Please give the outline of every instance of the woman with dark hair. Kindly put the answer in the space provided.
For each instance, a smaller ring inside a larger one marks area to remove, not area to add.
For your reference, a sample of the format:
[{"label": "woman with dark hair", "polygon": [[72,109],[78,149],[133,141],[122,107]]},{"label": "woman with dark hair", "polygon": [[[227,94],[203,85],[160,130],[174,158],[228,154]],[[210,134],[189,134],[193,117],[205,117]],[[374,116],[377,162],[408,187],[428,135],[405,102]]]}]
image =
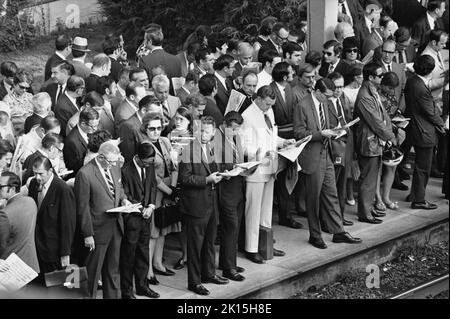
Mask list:
[{"label": "woman with dark hair", "polygon": [[319,70],[321,69],[323,56],[322,55],[319,51],[316,51],[312,50],[306,54],[305,59],[305,63],[308,63],[314,66],[315,67],[316,79],[317,80],[318,80],[322,77],[319,74]]},{"label": "woman with dark hair", "polygon": [[336,88],[334,82],[327,78],[320,78],[316,83],[315,87],[316,93],[319,97],[327,99],[332,97],[334,92]]},{"label": "woman with dark hair", "polygon": [[8,171],[11,163],[11,161],[13,154],[13,149],[9,142],[5,140],[1,139],[0,140],[0,173],[4,171]]},{"label": "woman with dark hair", "polygon": [[[398,210],[399,208],[398,202],[392,202],[390,199],[390,193],[395,176],[396,166],[389,166],[383,165],[382,170],[379,175],[377,181],[377,187],[375,207],[378,211],[383,211],[387,208],[394,210]],[[383,106],[385,108],[391,119],[396,116],[401,115],[399,108],[399,101],[397,101],[395,94],[395,90],[398,86],[400,82],[398,76],[393,72],[388,72],[383,75],[379,91],[379,96]],[[405,132],[400,128],[393,124],[391,126],[396,137],[396,145],[401,145],[405,138]],[[381,183],[383,187],[381,190]]]},{"label": "woman with dark hair", "polygon": [[104,130],[100,130],[93,133],[88,134],[88,146],[87,144],[88,151],[84,159],[84,165],[91,161],[94,158],[98,155],[98,151],[101,144],[112,139],[111,135],[108,131]]},{"label": "woman with dark hair", "polygon": [[356,38],[357,37],[348,37],[343,40],[343,60],[349,64],[350,65],[361,63],[359,59],[360,54],[359,53],[359,44]]}]

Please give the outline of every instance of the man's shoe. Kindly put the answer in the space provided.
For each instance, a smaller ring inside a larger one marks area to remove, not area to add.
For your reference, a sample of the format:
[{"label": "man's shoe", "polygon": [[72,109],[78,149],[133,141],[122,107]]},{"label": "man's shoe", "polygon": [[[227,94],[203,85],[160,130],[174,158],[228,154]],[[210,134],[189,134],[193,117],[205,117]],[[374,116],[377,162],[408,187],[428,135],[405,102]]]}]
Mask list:
[{"label": "man's shoe", "polygon": [[226,278],[227,278],[233,281],[241,281],[245,280],[245,277],[240,274],[234,269],[230,270],[224,270],[222,274],[223,277]]},{"label": "man's shoe", "polygon": [[260,264],[266,263],[262,257],[259,253],[251,253],[245,252],[246,258],[250,260],[255,263]]},{"label": "man's shoe", "polygon": [[358,221],[366,223],[375,224],[381,224],[383,221],[379,219],[373,217],[369,217],[367,218],[358,218]]},{"label": "man's shoe", "polygon": [[175,264],[173,268],[176,270],[179,270],[184,268],[186,263],[183,259],[184,258],[180,258],[176,264]]},{"label": "man's shoe", "polygon": [[354,223],[351,221],[344,219],[343,220],[343,226],[352,226]]},{"label": "man's shoe", "polygon": [[206,289],[203,285],[199,284],[195,285],[188,285],[188,290],[192,291],[197,294],[205,296],[210,294],[209,290]]},{"label": "man's shoe", "polygon": [[141,296],[145,296],[151,298],[158,298],[160,297],[159,293],[156,292],[149,288],[145,289],[136,291],[136,295]]},{"label": "man's shoe", "polygon": [[299,222],[298,222],[293,219],[288,219],[288,220],[280,222],[279,221],[279,225],[285,226],[288,227],[295,229],[299,229],[303,228],[303,225]]},{"label": "man's shoe", "polygon": [[229,284],[229,280],[220,276],[216,275],[212,276],[214,277],[203,279],[200,281],[203,283],[211,283],[219,285]]},{"label": "man's shoe", "polygon": [[157,269],[154,266],[153,270],[155,274],[166,276],[171,276],[175,275],[175,272],[174,272],[167,268],[165,268],[165,271],[161,271]]},{"label": "man's shoe", "polygon": [[412,209],[416,209],[431,210],[436,209],[439,207],[435,204],[431,203],[427,201],[423,202],[425,203],[412,203],[411,206]]},{"label": "man's shoe", "polygon": [[310,238],[309,241],[310,244],[317,248],[322,249],[326,249],[327,247],[327,246],[323,240],[322,238]]},{"label": "man's shoe", "polygon": [[285,252],[284,251],[273,248],[273,255],[276,257],[280,257],[285,256]]},{"label": "man's shoe", "polygon": [[239,273],[243,273],[245,270],[243,267],[237,266],[236,265],[235,270]]},{"label": "man's shoe", "polygon": [[154,276],[147,279],[147,284],[150,285],[159,285],[159,281],[157,280],[156,276]]},{"label": "man's shoe", "polygon": [[133,295],[122,295],[121,299],[135,299],[137,298]]},{"label": "man's shoe", "polygon": [[332,242],[337,243],[341,243],[358,244],[362,242],[361,238],[353,237],[347,232],[343,232],[343,233],[334,234],[333,237]]},{"label": "man's shoe", "polygon": [[393,185],[392,183],[392,188],[395,189],[402,191],[406,191],[410,188],[408,186],[401,182],[396,182],[394,181]]},{"label": "man's shoe", "polygon": [[398,170],[398,175],[399,179],[403,181],[404,180],[410,180],[410,176],[403,168]]},{"label": "man's shoe", "polygon": [[371,212],[372,216],[376,218],[385,217],[386,215],[386,213],[378,211],[374,209]]},{"label": "man's shoe", "polygon": [[412,202],[412,197],[410,193],[409,196],[408,194],[405,200],[407,202]]}]

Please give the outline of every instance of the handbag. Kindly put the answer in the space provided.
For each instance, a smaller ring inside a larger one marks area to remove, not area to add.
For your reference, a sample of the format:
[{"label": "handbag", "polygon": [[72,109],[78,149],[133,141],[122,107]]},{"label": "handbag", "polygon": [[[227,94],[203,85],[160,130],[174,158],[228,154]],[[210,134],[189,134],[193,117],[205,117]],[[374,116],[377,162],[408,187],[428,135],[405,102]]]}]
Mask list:
[{"label": "handbag", "polygon": [[62,299],[71,299],[84,298],[89,297],[88,288],[87,277],[88,279],[86,267],[79,267],[76,265],[71,265],[64,270],[59,270],[44,274],[45,284],[48,289],[51,298]]},{"label": "handbag", "polygon": [[163,201],[163,205],[155,210],[154,217],[155,226],[160,229],[164,228],[181,221],[183,216],[179,210],[179,206],[178,201]]}]

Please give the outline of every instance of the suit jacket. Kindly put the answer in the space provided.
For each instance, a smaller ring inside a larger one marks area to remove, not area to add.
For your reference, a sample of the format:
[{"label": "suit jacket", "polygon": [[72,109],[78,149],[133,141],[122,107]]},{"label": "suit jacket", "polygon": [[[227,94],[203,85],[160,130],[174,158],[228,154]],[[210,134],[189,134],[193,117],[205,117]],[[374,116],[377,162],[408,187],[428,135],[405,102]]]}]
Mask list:
[{"label": "suit jacket", "polygon": [[61,129],[61,133],[60,133],[64,138],[66,135],[66,130],[67,124],[72,116],[79,112],[79,108],[78,106],[73,104],[73,103],[66,94],[67,93],[63,93],[60,98],[56,104],[55,111],[55,117],[60,121]]},{"label": "suit jacket", "polygon": [[90,70],[83,62],[77,60],[73,60],[69,62],[74,66],[75,71],[75,75],[82,77],[85,81],[88,78],[91,72],[91,68]]},{"label": "suit jacket", "polygon": [[1,211],[0,212],[0,258],[4,253],[7,247],[7,242],[8,244],[10,225],[9,220],[5,212]]},{"label": "suit jacket", "polygon": [[278,135],[284,138],[289,139],[293,138],[293,118],[294,98],[290,84],[285,87],[285,101],[276,83],[272,82],[270,85],[275,92],[276,96],[276,101],[272,108],[274,113],[275,122],[278,127]]},{"label": "suit jacket", "polygon": [[182,77],[186,77],[186,76],[189,71],[189,67],[188,63],[186,59],[186,51],[180,51],[176,56],[180,63],[181,71],[181,75]]},{"label": "suit jacket", "polygon": [[367,27],[364,16],[359,20],[355,22],[354,23],[354,28],[355,36],[359,44],[359,49],[361,53],[365,40],[365,39],[369,38],[372,32]]},{"label": "suit jacket", "polygon": [[[49,83],[46,87],[41,90],[42,92],[46,92],[50,95],[52,102],[52,106],[51,108],[53,112],[55,112],[55,108],[58,101],[57,100],[58,86],[60,86],[56,83]],[[62,92],[60,96],[61,98],[64,94],[64,92]]]},{"label": "suit jacket", "polygon": [[[353,132],[349,129],[347,129],[347,134],[338,139],[331,139],[330,147],[331,153],[332,158],[335,165],[346,165],[346,163],[350,163],[353,158],[353,154],[352,153],[353,149],[352,144],[353,136]],[[350,102],[348,98],[343,94],[339,99],[340,104],[342,107],[343,114],[345,123],[349,122],[354,118],[350,109]],[[328,110],[330,127],[333,128],[337,127],[339,124],[339,116],[334,105],[333,101],[328,101]]]},{"label": "suit jacket", "polygon": [[141,122],[135,112],[135,114],[120,125],[118,134],[121,140],[119,146],[121,153],[125,160],[127,162],[132,159],[136,152],[137,147],[140,142],[149,138],[141,131]]},{"label": "suit jacket", "polygon": [[35,113],[32,114],[32,115],[26,118],[24,126],[24,132],[25,134],[29,133],[33,126],[34,127],[36,125],[40,125],[42,118],[42,117]]},{"label": "suit jacket", "polygon": [[364,156],[369,157],[382,156],[383,148],[382,142],[391,140],[395,137],[393,133],[390,118],[386,111],[382,105],[380,100],[376,98],[377,89],[369,81],[364,81],[360,89],[355,103],[354,118],[359,117],[361,121],[357,124],[356,131],[356,142],[355,146],[358,154]]},{"label": "suit jacket", "polygon": [[[55,174],[38,211],[36,225],[36,246],[38,254],[43,261],[50,262],[58,262],[62,256],[69,256],[71,253],[71,248],[74,236],[76,221],[76,209],[75,198],[72,189],[62,180]],[[29,188],[29,196],[34,199],[37,206],[38,202],[38,184],[35,178],[31,182]]]},{"label": "suit jacket", "polygon": [[[342,59],[341,58],[334,70],[334,72],[338,72],[345,77],[351,72],[352,67],[346,62]],[[319,71],[319,75],[323,77],[327,77],[329,73],[329,63],[323,62],[321,67]]]},{"label": "suit jacket", "polygon": [[184,214],[194,217],[204,218],[213,214],[217,214],[216,207],[214,200],[214,194],[217,190],[215,186],[206,183],[206,177],[212,173],[218,171],[217,165],[213,162],[209,163],[198,139],[194,139],[186,148],[183,152],[181,160],[179,164],[179,180],[182,192],[181,194],[180,211]]},{"label": "suit jacket", "polygon": [[392,2],[393,8],[393,12],[392,16],[393,20],[397,22],[399,26],[405,26],[411,28],[415,22],[419,19],[421,15],[425,14],[426,8],[420,4],[417,0],[396,0]]},{"label": "suit jacket", "polygon": [[[428,40],[429,33],[431,30],[431,28],[427,18],[427,13],[425,13],[416,21],[412,27],[411,31],[411,35],[414,40],[419,44],[419,52],[423,50],[427,44]],[[435,29],[442,30],[444,30],[444,26],[442,21],[440,20],[442,19],[436,19],[435,22]]]},{"label": "suit jacket", "polygon": [[40,271],[37,257],[35,241],[35,232],[37,212],[37,208],[35,203],[32,198],[18,194],[14,197],[8,200],[6,207],[1,210],[7,216],[9,223],[9,230],[4,227],[7,232],[2,235],[7,238],[7,243],[2,255],[0,255],[0,259],[7,259],[11,253],[15,253],[20,258],[29,266],[34,270],[39,273]]},{"label": "suit jacket", "polygon": [[167,100],[169,108],[169,113],[171,118],[169,120],[175,116],[176,112],[181,105],[181,102],[179,98],[175,96],[171,95],[170,94],[167,98]]},{"label": "suit jacket", "polygon": [[182,105],[184,105],[186,99],[189,95],[189,93],[183,88],[181,88],[175,91],[175,96],[179,98]]},{"label": "suit jacket", "polygon": [[85,87],[86,93],[88,93],[92,91],[95,91],[97,87],[97,83],[100,78],[98,75],[92,73],[86,78],[85,83]]},{"label": "suit jacket", "polygon": [[[364,10],[359,0],[346,0],[347,3],[350,10],[350,13],[352,17],[354,23],[361,20],[362,19],[364,19]],[[347,14],[349,14],[348,11]]]},{"label": "suit jacket", "polygon": [[121,172],[118,167],[114,167],[110,170],[114,185],[114,197],[111,193],[100,171],[95,158],[79,170],[75,180],[74,191],[77,204],[77,217],[79,221],[81,232],[83,238],[93,236],[96,244],[104,244],[108,243],[117,226],[123,235],[124,228],[123,221],[121,213],[108,213],[107,210],[117,207],[121,205],[121,201],[127,198],[123,190]]},{"label": "suit jacket", "polygon": [[444,76],[442,76],[442,72],[448,71],[444,64],[442,54],[439,59],[436,51],[427,46],[421,55],[429,55],[434,58],[435,63],[435,67],[432,72],[432,77],[429,83],[430,88],[434,99],[438,104],[438,105],[442,103],[442,96],[444,85]]},{"label": "suit jacket", "polygon": [[217,126],[218,126],[223,123],[224,117],[223,113],[221,111],[218,107],[216,100],[210,97],[206,97],[206,104],[205,108],[203,112],[203,115],[208,115],[213,117]]},{"label": "suit jacket", "polygon": [[151,75],[152,73],[152,69],[160,65],[163,67],[169,79],[171,79],[174,77],[181,77],[182,73],[180,60],[175,56],[166,52],[164,49],[159,49],[152,52],[146,56],[142,57],[139,63],[139,66],[145,68],[148,74]]},{"label": "suit jacket", "polygon": [[[245,153],[248,157],[248,161],[252,161],[261,160],[268,151],[277,151],[277,149],[282,147],[284,143],[284,139],[278,136],[278,128],[276,125],[273,110],[269,109],[266,113],[272,125],[272,130],[269,129],[264,118],[264,114],[258,106],[254,102],[242,114],[244,121],[243,127],[240,133],[243,142]],[[276,156],[267,166],[260,165],[255,171],[255,172],[246,178],[247,182],[267,182],[276,172],[278,168],[278,160]]]},{"label": "suit jacket", "polygon": [[45,81],[49,80],[51,77],[51,68],[52,68],[54,64],[65,61],[60,57],[60,56],[55,53],[54,54],[50,56],[45,65],[44,78]]},{"label": "suit jacket", "polygon": [[258,38],[258,42],[261,44],[261,48],[259,49],[258,56],[258,61],[261,61],[262,54],[267,51],[272,50],[274,50],[279,53],[280,56],[284,55],[281,49],[281,48],[275,46],[271,39],[265,42],[260,38]]},{"label": "suit jacket", "polygon": [[239,62],[235,63],[235,71],[233,73],[232,78],[235,79],[240,76],[241,76],[242,70],[243,70],[243,66],[241,64],[239,60],[237,61]]},{"label": "suit jacket", "polygon": [[381,38],[378,30],[377,30],[370,34],[370,36],[364,39],[364,44],[362,45],[362,49],[361,54],[363,59],[370,51],[375,50],[375,49],[383,44],[383,39]]},{"label": "suit jacket", "polygon": [[111,68],[110,75],[113,80],[117,83],[119,79],[119,74],[122,70],[123,69],[123,65],[116,59],[114,59],[110,57],[111,63]]},{"label": "suit jacket", "polygon": [[222,114],[222,116],[225,112],[227,106],[231,91],[233,87],[233,83],[231,78],[228,78],[225,80],[227,88],[226,86],[225,88],[216,76],[217,83],[217,87],[218,91],[214,98],[215,98],[217,105],[217,106]]},{"label": "suit jacket", "polygon": [[436,145],[438,140],[438,132],[444,132],[444,123],[440,115],[430,90],[425,84],[422,79],[416,75],[407,80],[405,91],[406,108],[405,112],[405,116],[412,119],[406,129],[408,141],[414,146],[423,147],[432,147]]},{"label": "suit jacket", "polygon": [[131,104],[131,102],[127,99],[125,99],[118,107],[115,112],[115,121],[116,131],[119,130],[121,123],[128,119],[133,115],[134,115],[137,110],[137,107]]},{"label": "suit jacket", "polygon": [[71,176],[74,177],[83,165],[84,159],[86,155],[87,151],[87,144],[81,135],[77,126],[66,136],[63,151],[64,161],[66,164],[67,169],[75,171]]},{"label": "suit jacket", "polygon": [[246,96],[246,97],[241,106],[238,112],[241,114],[253,103],[256,98],[256,94],[254,94],[254,96],[250,97],[241,89],[237,90],[237,91]]},{"label": "suit jacket", "polygon": [[[391,70],[398,76],[399,80],[399,84],[395,89],[395,93],[396,99],[399,104],[399,109],[403,111],[405,109],[404,90],[406,83],[406,75],[405,68],[404,66],[394,62],[392,62]],[[388,72],[388,69],[383,65],[385,64],[381,63],[383,71],[384,72]]]},{"label": "suit jacket", "polygon": [[145,168],[145,183],[143,184],[140,177],[139,173],[136,168],[134,162],[130,159],[122,168],[122,182],[125,194],[129,200],[133,203],[141,203],[143,207],[147,207],[150,204],[156,205],[156,190],[157,185],[154,164],[149,167]]},{"label": "suit jacket", "polygon": [[[296,140],[301,139],[307,136],[312,135],[310,142],[305,147],[298,159],[299,164],[302,168],[302,173],[307,174],[311,174],[319,168],[320,160],[320,155],[324,150],[323,146],[326,139],[322,137],[320,121],[319,117],[316,111],[315,105],[311,94],[316,94],[314,93],[307,93],[294,110],[293,123],[294,121],[294,135]],[[317,99],[323,104],[324,116],[325,116],[326,128],[331,128],[329,120],[328,103],[327,99]],[[325,151],[329,151],[328,143]]]},{"label": "suit jacket", "polygon": [[[410,63],[414,62],[416,54],[416,49],[413,45],[409,45],[409,46],[405,48],[406,59],[407,60],[402,62],[402,64],[406,63]],[[382,57],[382,45],[381,45],[376,48],[374,52],[373,61],[380,62]],[[393,61],[399,63],[400,63],[400,57],[398,60],[396,56],[395,55]],[[397,46],[396,55],[400,55],[401,54],[399,50]]]},{"label": "suit jacket", "polygon": [[1,81],[0,84],[0,101],[2,101],[4,97],[8,94],[8,92],[5,87],[4,81]]}]

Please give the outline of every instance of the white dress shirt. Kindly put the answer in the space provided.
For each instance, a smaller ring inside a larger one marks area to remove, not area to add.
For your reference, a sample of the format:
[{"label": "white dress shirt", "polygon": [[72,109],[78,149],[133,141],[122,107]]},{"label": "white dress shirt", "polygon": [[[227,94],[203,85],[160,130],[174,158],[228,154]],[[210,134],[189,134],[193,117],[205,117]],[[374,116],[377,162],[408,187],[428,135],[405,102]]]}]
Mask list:
[{"label": "white dress shirt", "polygon": [[286,102],[286,98],[285,87],[281,85],[277,82],[275,82],[275,83],[280,91],[283,99],[284,101],[285,102]]},{"label": "white dress shirt", "polygon": [[272,81],[272,75],[268,73],[264,68],[258,75],[258,81],[256,89],[256,91],[263,86],[269,85]]},{"label": "white dress shirt", "polygon": [[77,128],[78,128],[80,134],[87,144],[88,144],[89,140],[88,142],[88,135],[80,128],[79,124],[77,124]]},{"label": "white dress shirt", "polygon": [[221,83],[226,90],[227,88],[226,83],[226,79],[221,76],[218,72],[215,72],[215,75]]},{"label": "white dress shirt", "polygon": [[430,15],[428,11],[427,10],[426,17],[427,15],[427,20],[430,26],[431,30],[434,30],[435,26],[435,19]]},{"label": "white dress shirt", "polygon": [[[51,175],[47,182],[42,186],[41,195],[39,196],[38,194],[38,197],[42,197],[42,201],[44,199],[53,180],[54,176],[54,174],[51,174]],[[42,204],[42,202],[38,205]]]},{"label": "white dress shirt", "polygon": [[[96,156],[95,161],[105,182],[109,190],[109,184],[107,179],[106,178],[105,174],[105,170],[98,161],[98,159]],[[111,179],[113,178],[110,170],[108,168],[107,170],[109,174],[110,177],[111,175]]]},{"label": "white dress shirt", "polygon": [[365,18],[365,23],[366,25],[370,32],[371,31],[372,33],[372,28],[373,22],[368,18],[366,17],[368,16],[364,16]]},{"label": "white dress shirt", "polygon": [[[321,126],[320,117],[321,119],[320,112],[320,106],[321,102],[317,99],[314,93],[311,94],[314,104],[318,119],[318,126],[321,127]],[[325,114],[324,115],[325,117]]]}]

